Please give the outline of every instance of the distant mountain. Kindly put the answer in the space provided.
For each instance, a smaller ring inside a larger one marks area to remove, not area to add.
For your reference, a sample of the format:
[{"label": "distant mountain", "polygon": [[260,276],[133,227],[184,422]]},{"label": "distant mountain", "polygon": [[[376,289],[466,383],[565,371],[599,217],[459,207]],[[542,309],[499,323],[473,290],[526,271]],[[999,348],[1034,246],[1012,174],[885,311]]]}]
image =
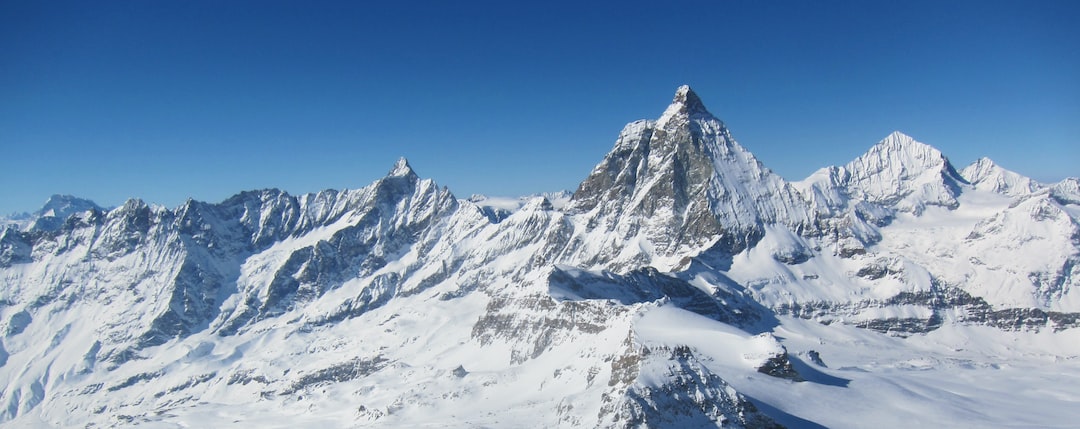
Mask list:
[{"label": "distant mountain", "polygon": [[508,217],[515,212],[525,206],[531,201],[541,197],[546,199],[552,204],[552,208],[558,210],[562,210],[569,202],[572,195],[571,191],[558,191],[541,193],[518,197],[493,197],[479,194],[475,194],[469,197],[468,201],[479,206],[492,222],[497,223]]},{"label": "distant mountain", "polygon": [[102,211],[105,210],[92,201],[68,195],[52,195],[40,209],[32,213],[24,213],[14,214],[5,218],[0,218],[0,226],[9,225],[22,229],[32,229],[42,231],[52,231],[60,228],[66,219],[72,215],[89,211]]},{"label": "distant mountain", "polygon": [[460,199],[400,160],[380,179],[362,188],[293,195],[274,189],[242,192],[218,204],[190,200],[172,210],[133,199],[109,211],[74,197],[55,197],[17,228],[0,229],[0,423],[7,427],[705,427],[1062,427],[1070,424],[1080,386],[1080,180],[1039,184],[984,159],[958,172],[940,151],[897,131],[845,166],[823,168],[801,182],[788,182],[763,166],[685,85],[658,119],[632,122],[622,130],[612,149],[573,191],[509,199],[478,196]]}]

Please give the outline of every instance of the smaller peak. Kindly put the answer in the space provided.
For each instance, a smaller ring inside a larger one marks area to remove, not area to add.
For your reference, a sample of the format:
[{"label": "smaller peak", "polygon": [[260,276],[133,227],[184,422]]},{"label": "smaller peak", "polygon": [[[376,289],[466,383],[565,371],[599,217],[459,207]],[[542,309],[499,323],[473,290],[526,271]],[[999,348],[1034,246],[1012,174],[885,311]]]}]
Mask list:
[{"label": "smaller peak", "polygon": [[1002,172],[1007,171],[1001,167],[988,157],[983,156],[971,163],[969,166],[965,167],[963,172],[964,176],[970,180],[974,180],[973,176],[968,178],[968,174],[975,176],[984,176],[994,171],[998,171]]},{"label": "smaller peak", "polygon": [[1009,196],[1017,196],[1026,195],[1037,191],[1042,188],[1042,185],[1031,179],[997,165],[989,157],[982,157],[960,171],[960,175],[978,189],[987,190]]},{"label": "smaller peak", "polygon": [[126,200],[124,204],[120,207],[123,210],[137,210],[150,207],[145,201],[140,198],[131,198]]},{"label": "smaller peak", "polygon": [[46,201],[44,205],[49,206],[63,205],[77,203],[85,203],[90,201],[79,198],[72,195],[64,194],[53,194]]},{"label": "smaller peak", "polygon": [[996,164],[991,158],[983,156],[979,158],[963,169],[963,176],[969,179],[974,179],[974,177],[968,177],[969,175],[974,176],[984,176],[990,172],[996,170],[1006,171]]},{"label": "smaller peak", "polygon": [[388,174],[389,177],[407,177],[416,175],[414,171],[405,157],[400,157]]},{"label": "smaller peak", "polygon": [[981,181],[993,174],[997,174],[999,175],[1007,171],[1000,167],[989,158],[984,156],[976,160],[969,165],[963,168],[961,175],[971,183],[976,183]]},{"label": "smaller peak", "polygon": [[903,171],[911,172],[932,169],[944,168],[950,176],[958,176],[953,173],[954,169],[941,151],[934,147],[916,140],[910,136],[899,131],[895,131],[869,149],[868,151],[845,166],[846,170],[858,176],[863,175],[873,175],[895,168],[894,174],[899,174]]},{"label": "smaller peak", "polygon": [[522,207],[521,211],[525,212],[536,211],[550,211],[554,209],[554,208],[550,200],[545,196],[536,196],[527,201]]},{"label": "smaller peak", "polygon": [[71,195],[53,194],[35,214],[38,216],[47,216],[66,217],[73,213],[80,212],[92,209],[102,210],[102,208],[92,201]]}]

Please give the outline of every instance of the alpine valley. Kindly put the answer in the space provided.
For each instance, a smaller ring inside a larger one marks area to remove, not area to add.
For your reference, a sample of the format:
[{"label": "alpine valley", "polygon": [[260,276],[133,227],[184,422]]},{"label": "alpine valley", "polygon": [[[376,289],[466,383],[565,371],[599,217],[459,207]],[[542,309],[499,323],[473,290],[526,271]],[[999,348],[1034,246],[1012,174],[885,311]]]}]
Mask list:
[{"label": "alpine valley", "polygon": [[173,210],[133,199],[112,210],[72,197],[54,197],[41,211],[4,220],[0,245],[0,426],[81,428],[290,427],[679,427],[1075,427],[1080,403],[1080,179],[1042,184],[983,159],[958,171],[940,151],[897,131],[845,166],[823,168],[801,182],[788,182],[762,165],[685,85],[658,119],[632,122],[575,191],[507,201],[477,196],[463,200],[398,160],[386,176],[363,188],[293,196],[278,190],[245,191],[217,204],[189,200]]}]

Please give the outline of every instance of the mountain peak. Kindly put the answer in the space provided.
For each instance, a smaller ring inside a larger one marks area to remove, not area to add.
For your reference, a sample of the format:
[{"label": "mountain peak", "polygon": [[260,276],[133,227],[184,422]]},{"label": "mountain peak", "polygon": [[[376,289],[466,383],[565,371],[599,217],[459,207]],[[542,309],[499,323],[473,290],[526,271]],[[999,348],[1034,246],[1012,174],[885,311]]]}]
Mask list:
[{"label": "mountain peak", "polygon": [[93,210],[105,211],[93,201],[80,198],[70,195],[64,195],[56,194],[51,196],[41,208],[29,216],[32,220],[29,225],[29,229],[44,231],[54,231],[60,228],[66,219],[73,214]]},{"label": "mountain peak", "polygon": [[400,157],[395,164],[388,174],[389,177],[402,177],[415,176],[416,174],[405,157]]},{"label": "mountain peak", "polygon": [[103,210],[102,208],[92,201],[87,199],[80,198],[70,195],[53,194],[45,203],[34,215],[43,216],[65,217],[73,213],[93,209]]},{"label": "mountain peak", "polygon": [[937,148],[916,140],[912,137],[899,131],[894,131],[880,141],[865,155],[883,156],[895,162],[914,162],[918,164],[936,165],[946,158]]},{"label": "mountain peak", "polygon": [[701,100],[687,85],[678,89],[672,102],[658,121],[640,121],[629,124],[620,135],[613,148],[581,184],[573,195],[568,211],[574,213],[590,212],[590,223],[614,230],[636,231],[657,255],[669,256],[687,249],[699,251],[708,245],[734,254],[756,242],[764,233],[763,225],[775,223],[801,224],[807,217],[805,208],[794,191],[783,179],[767,170],[753,155],[734,140],[723,123],[708,112]]},{"label": "mountain peak", "polygon": [[1004,169],[997,164],[990,158],[984,156],[971,163],[961,171],[961,175],[967,180],[973,184],[987,175]]},{"label": "mountain peak", "polygon": [[677,90],[671,104],[665,111],[658,122],[665,123],[672,117],[679,115],[685,115],[689,117],[698,116],[703,116],[712,117],[711,113],[707,110],[699,96],[687,85],[682,85]]},{"label": "mountain peak", "polygon": [[900,131],[894,131],[879,142],[879,146],[884,146],[894,148],[917,149],[931,149],[935,151],[937,149],[916,140],[912,137]]},{"label": "mountain peak", "polygon": [[998,165],[988,157],[982,157],[960,171],[960,175],[978,189],[987,190],[1001,194],[1011,196],[1026,195],[1039,190],[1042,186],[1035,181]]},{"label": "mountain peak", "polygon": [[885,140],[893,140],[905,142],[915,142],[914,138],[898,130],[895,130],[887,136]]},{"label": "mountain peak", "polygon": [[927,204],[955,208],[958,204],[955,198],[961,192],[961,186],[969,183],[954,168],[946,157],[937,149],[898,131],[894,131],[864,154],[847,164],[844,169],[849,176],[846,180],[851,190],[859,197],[869,201],[893,206],[903,211],[910,211],[919,215]]},{"label": "mountain peak", "polygon": [[685,108],[688,113],[707,113],[707,110],[699,96],[687,85],[682,85],[677,90],[672,103],[675,104],[680,104]]}]

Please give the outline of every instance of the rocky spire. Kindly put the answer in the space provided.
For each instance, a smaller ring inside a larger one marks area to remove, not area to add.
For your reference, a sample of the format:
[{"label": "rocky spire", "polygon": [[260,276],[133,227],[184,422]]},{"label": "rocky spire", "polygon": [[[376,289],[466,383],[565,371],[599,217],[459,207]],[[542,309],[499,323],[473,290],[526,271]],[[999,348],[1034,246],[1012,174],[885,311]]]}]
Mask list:
[{"label": "rocky spire", "polygon": [[657,121],[660,128],[672,118],[677,117],[693,118],[698,117],[715,118],[706,108],[699,96],[687,85],[682,85],[677,90],[672,102]]},{"label": "rocky spire", "polygon": [[405,157],[400,157],[393,167],[387,174],[388,177],[407,177],[416,175],[414,171]]}]

